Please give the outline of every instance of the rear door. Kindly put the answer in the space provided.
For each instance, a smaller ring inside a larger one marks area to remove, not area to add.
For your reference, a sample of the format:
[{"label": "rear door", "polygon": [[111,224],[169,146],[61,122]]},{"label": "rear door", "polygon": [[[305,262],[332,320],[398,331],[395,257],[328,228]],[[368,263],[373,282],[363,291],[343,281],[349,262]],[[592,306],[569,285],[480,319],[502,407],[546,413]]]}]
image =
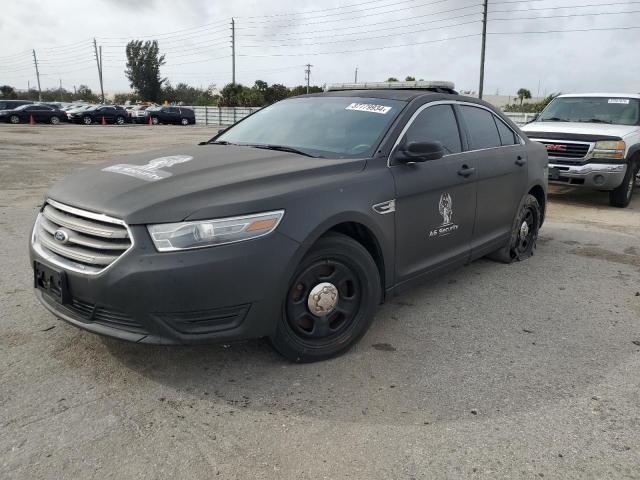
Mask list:
[{"label": "rear door", "polygon": [[458,122],[453,106],[445,101],[422,106],[407,124],[398,142],[405,144],[416,141],[437,141],[442,143],[447,153],[443,158],[420,163],[399,163],[390,165],[396,188],[396,277],[400,283],[427,273],[432,273],[456,263],[463,263],[468,260],[475,216],[476,196],[475,168],[476,162],[472,155],[464,152],[465,141],[461,137]]},{"label": "rear door", "polygon": [[472,244],[474,258],[483,255],[504,244],[510,233],[519,204],[526,191],[528,180],[527,158],[519,137],[511,128],[486,107],[468,104],[458,106],[466,129],[469,147],[477,159],[477,213]]},{"label": "rear door", "polygon": [[166,120],[164,120],[168,123],[170,123],[174,124],[179,122],[180,118],[180,113],[179,108],[175,107],[166,107],[163,111],[165,115]]}]

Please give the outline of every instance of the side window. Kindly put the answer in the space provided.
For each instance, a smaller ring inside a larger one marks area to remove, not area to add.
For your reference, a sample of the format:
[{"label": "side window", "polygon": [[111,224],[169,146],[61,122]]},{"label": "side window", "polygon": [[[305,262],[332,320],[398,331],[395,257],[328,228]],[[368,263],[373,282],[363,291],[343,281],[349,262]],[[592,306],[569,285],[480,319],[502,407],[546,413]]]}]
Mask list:
[{"label": "side window", "polygon": [[515,134],[499,117],[493,116],[496,123],[501,141],[502,145],[505,146],[519,144]]},{"label": "side window", "polygon": [[405,142],[438,141],[442,144],[447,154],[457,153],[461,152],[461,140],[457,122],[451,105],[435,105],[424,110],[418,115],[408,129],[405,135]]},{"label": "side window", "polygon": [[502,145],[496,124],[493,118],[495,116],[490,112],[481,108],[466,106],[460,106],[470,137],[470,150],[477,150],[498,147]]}]

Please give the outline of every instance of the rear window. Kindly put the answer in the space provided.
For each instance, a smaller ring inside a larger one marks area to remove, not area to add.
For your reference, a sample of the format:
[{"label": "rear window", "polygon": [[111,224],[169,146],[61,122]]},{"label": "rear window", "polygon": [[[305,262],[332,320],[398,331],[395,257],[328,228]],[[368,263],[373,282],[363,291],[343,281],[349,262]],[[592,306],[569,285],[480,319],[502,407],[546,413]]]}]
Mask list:
[{"label": "rear window", "polygon": [[470,137],[470,149],[475,150],[493,148],[502,146],[502,142],[492,113],[487,110],[478,107],[460,106]]}]

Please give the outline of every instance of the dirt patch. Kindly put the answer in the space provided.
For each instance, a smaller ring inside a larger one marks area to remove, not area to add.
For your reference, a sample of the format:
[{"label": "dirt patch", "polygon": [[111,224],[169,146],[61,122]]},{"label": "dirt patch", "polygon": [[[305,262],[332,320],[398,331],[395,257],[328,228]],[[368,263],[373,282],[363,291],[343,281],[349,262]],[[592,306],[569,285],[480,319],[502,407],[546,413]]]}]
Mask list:
[{"label": "dirt patch", "polygon": [[596,258],[610,262],[628,265],[640,268],[640,256],[638,255],[626,253],[619,253],[596,247],[580,247],[571,251],[571,253],[588,258]]}]

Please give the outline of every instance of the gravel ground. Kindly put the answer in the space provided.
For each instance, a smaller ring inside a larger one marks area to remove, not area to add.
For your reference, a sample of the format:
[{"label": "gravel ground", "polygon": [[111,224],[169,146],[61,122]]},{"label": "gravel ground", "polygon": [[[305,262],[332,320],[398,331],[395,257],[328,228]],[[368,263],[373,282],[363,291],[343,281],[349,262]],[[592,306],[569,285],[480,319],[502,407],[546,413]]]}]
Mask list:
[{"label": "gravel ground", "polygon": [[556,189],[550,196],[549,214],[533,259],[509,266],[481,260],[392,300],[381,309],[369,333],[345,356],[318,364],[296,365],[285,362],[261,341],[232,345],[170,348],[129,344],[88,334],[53,318],[37,303],[32,292],[26,245],[30,227],[43,193],[54,180],[80,166],[100,161],[104,156],[208,139],[216,129],[194,127],[0,126],[0,409],[0,479],[142,478],[316,479],[549,478],[640,478],[640,191],[628,210],[609,208],[606,194]]}]

